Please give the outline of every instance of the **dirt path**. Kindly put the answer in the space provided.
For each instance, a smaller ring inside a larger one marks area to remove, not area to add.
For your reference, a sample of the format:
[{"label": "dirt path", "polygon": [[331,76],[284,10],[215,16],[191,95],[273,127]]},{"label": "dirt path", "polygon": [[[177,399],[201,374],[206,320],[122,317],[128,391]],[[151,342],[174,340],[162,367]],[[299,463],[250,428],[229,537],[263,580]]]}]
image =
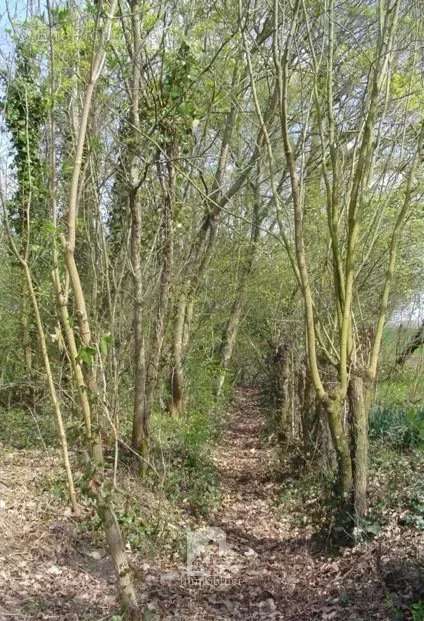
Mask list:
[{"label": "dirt path", "polygon": [[[210,546],[200,544],[192,576],[186,566],[162,568],[163,574],[151,573],[146,576],[150,588],[143,596],[159,611],[162,619],[225,621],[230,619],[251,620],[288,620],[312,619],[314,600],[318,599],[320,611],[325,613],[326,607],[321,604],[325,593],[315,591],[314,586],[305,581],[305,572],[313,572],[315,563],[309,552],[308,542],[276,517],[274,501],[278,488],[270,473],[271,450],[263,438],[264,417],[260,413],[257,392],[245,389],[237,392],[231,415],[230,424],[215,452],[214,459],[220,475],[222,502],[219,512],[204,526],[211,541]],[[226,540],[220,551],[219,545],[221,538]],[[211,542],[214,538],[219,542],[215,545]],[[304,612],[306,603],[310,612]]]},{"label": "dirt path", "polygon": [[[201,544],[197,549],[199,555],[192,567],[193,575],[189,575],[187,566],[154,566],[146,572],[142,598],[156,613],[155,619],[187,621],[330,621],[411,620],[412,616],[405,602],[420,598],[422,579],[422,538],[419,533],[403,531],[393,524],[374,542],[347,549],[338,558],[312,552],[311,539],[312,529],[301,523],[294,525],[293,517],[277,510],[277,499],[285,484],[277,481],[270,469],[272,452],[263,433],[265,421],[260,409],[258,391],[242,389],[236,392],[230,415],[230,424],[214,454],[221,481],[222,501],[219,511],[205,524],[210,540],[217,539],[219,544]],[[220,538],[226,540],[220,552]]]}]

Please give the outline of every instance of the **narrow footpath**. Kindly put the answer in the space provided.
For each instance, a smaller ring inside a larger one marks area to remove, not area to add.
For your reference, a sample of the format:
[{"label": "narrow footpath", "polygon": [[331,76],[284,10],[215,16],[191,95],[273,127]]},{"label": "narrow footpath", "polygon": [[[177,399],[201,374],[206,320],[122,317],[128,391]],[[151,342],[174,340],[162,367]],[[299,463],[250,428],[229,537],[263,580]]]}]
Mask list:
[{"label": "narrow footpath", "polygon": [[177,619],[181,621],[273,620],[296,621],[316,619],[335,619],[330,592],[338,575],[320,559],[310,554],[310,539],[303,528],[292,528],[276,510],[276,496],[281,488],[271,471],[273,454],[264,434],[265,419],[260,410],[258,391],[250,389],[239,389],[236,394],[231,410],[229,425],[215,450],[214,459],[220,476],[221,498],[220,510],[198,531],[205,533],[207,541],[200,541],[193,554],[192,565],[163,569],[161,574],[146,576],[149,589],[143,593],[146,601],[152,602],[161,619]]}]

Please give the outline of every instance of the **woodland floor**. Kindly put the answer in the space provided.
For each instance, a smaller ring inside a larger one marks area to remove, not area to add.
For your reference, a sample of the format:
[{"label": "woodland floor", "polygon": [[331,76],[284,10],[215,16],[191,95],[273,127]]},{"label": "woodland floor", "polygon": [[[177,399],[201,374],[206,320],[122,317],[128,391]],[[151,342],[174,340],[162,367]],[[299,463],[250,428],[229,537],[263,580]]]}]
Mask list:
[{"label": "woodland floor", "polygon": [[[215,529],[209,532],[210,545],[203,546],[189,574],[186,562],[164,558],[140,559],[134,554],[133,562],[137,567],[140,599],[145,607],[144,620],[217,621],[232,620],[297,621],[341,619],[354,621],[412,619],[409,603],[424,600],[423,533],[400,525],[395,514],[375,539],[335,555],[317,551],[312,542],[313,528],[282,514],[277,502],[285,482],[277,479],[271,468],[272,450],[263,433],[264,419],[261,415],[257,392],[245,389],[237,393],[230,415],[228,428],[214,454],[221,481],[221,502],[218,510],[197,527]],[[110,621],[117,613],[113,573],[105,552],[77,530],[73,519],[53,497],[51,488],[39,486],[44,474],[60,467],[55,451],[10,450],[0,446],[3,453],[0,475],[0,620]],[[227,540],[222,548],[212,543],[215,534]]]}]

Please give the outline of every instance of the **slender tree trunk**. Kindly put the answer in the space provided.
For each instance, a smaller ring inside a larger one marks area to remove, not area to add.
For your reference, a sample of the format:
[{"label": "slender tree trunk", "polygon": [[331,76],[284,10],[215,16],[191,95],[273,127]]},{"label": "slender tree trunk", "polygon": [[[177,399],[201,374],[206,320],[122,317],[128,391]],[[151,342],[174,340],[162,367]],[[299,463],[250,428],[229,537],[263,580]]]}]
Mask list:
[{"label": "slender tree trunk", "polygon": [[46,336],[42,321],[39,305],[36,292],[34,288],[32,274],[28,263],[30,234],[30,227],[29,212],[28,210],[27,229],[27,237],[28,241],[25,252],[23,257],[20,253],[9,228],[7,217],[5,219],[6,229],[9,241],[13,252],[16,258],[19,262],[23,270],[27,290],[34,315],[42,357],[46,374],[50,396],[55,415],[58,433],[61,444],[63,458],[67,480],[68,488],[72,509],[74,512],[78,512],[78,507],[72,471],[70,463],[66,432],[59,400],[56,390],[48,352]]},{"label": "slender tree trunk", "polygon": [[300,371],[299,378],[299,400],[301,404],[301,414],[302,436],[305,455],[310,459],[314,456],[317,447],[320,441],[318,437],[317,413],[317,402],[315,390],[307,370],[307,366],[303,364]]},{"label": "slender tree trunk", "polygon": [[161,231],[162,265],[161,269],[159,297],[154,323],[152,340],[149,353],[146,382],[145,417],[147,429],[148,430],[159,374],[159,368],[162,352],[165,333],[166,321],[168,313],[173,261],[173,215],[175,203],[176,177],[172,154],[173,148],[167,162],[167,187],[163,181],[164,196]]},{"label": "slender tree trunk", "polygon": [[[80,340],[83,347],[95,349],[92,340],[89,318],[86,306],[86,300],[75,258],[75,246],[77,230],[76,224],[79,202],[80,177],[89,116],[96,84],[102,70],[106,56],[105,49],[111,35],[112,24],[117,8],[117,0],[112,0],[107,7],[107,14],[104,18],[102,27],[98,40],[98,46],[93,55],[90,77],[85,92],[81,116],[79,122],[71,185],[69,194],[67,238],[63,238],[65,261],[75,302],[79,331]],[[91,453],[92,460],[89,467],[94,469],[91,487],[96,498],[98,514],[102,521],[111,556],[115,567],[120,595],[122,604],[130,613],[134,617],[137,613],[137,601],[129,569],[125,547],[117,521],[114,517],[111,499],[108,495],[104,497],[104,488],[105,474],[100,464],[96,463],[96,457]],[[93,399],[98,400],[96,376],[94,364],[84,364],[86,386]]]},{"label": "slender tree trunk", "polygon": [[21,311],[22,315],[22,340],[24,352],[24,357],[25,361],[26,371],[30,378],[32,374],[33,361],[33,357],[31,337],[30,330],[30,321],[29,310],[27,302],[26,288],[27,287],[23,286],[22,297],[22,307]]},{"label": "slender tree trunk", "polygon": [[220,373],[218,379],[216,391],[216,396],[219,400],[221,396],[235,346],[239,326],[243,307],[242,293],[240,292],[234,300],[228,321],[226,325],[220,352]]},{"label": "slender tree trunk", "polygon": [[[91,443],[92,434],[91,421],[91,410],[83,373],[78,357],[78,350],[75,335],[71,324],[66,300],[66,296],[62,289],[60,281],[59,271],[56,267],[52,274],[53,283],[55,289],[61,322],[74,376],[76,382],[78,395],[85,425],[85,431],[89,442]],[[98,438],[98,447],[93,450],[96,456],[96,461],[102,462],[102,448],[100,439]]]},{"label": "slender tree trunk", "polygon": [[354,489],[354,503],[355,517],[361,519],[367,514],[367,489],[368,467],[368,418],[369,400],[365,392],[365,386],[363,378],[358,375],[352,374],[349,384],[349,400],[352,428],[352,453],[353,467]]},{"label": "slender tree trunk", "polygon": [[184,406],[184,381],[183,358],[183,344],[185,320],[186,319],[187,301],[186,294],[184,291],[180,296],[176,311],[176,316],[173,341],[173,365],[171,369],[170,385],[171,391],[169,410],[171,415],[177,416],[182,414]]},{"label": "slender tree trunk", "polygon": [[144,414],[145,410],[145,359],[143,325],[143,292],[141,258],[141,205],[137,196],[138,190],[133,190],[130,195],[131,225],[131,256],[134,300],[133,307],[134,364],[134,385],[132,447],[139,452],[144,449],[147,437],[147,426]]},{"label": "slender tree trunk", "polygon": [[279,345],[274,357],[274,361],[276,380],[277,404],[280,420],[280,435],[283,447],[287,449],[292,433],[290,386],[290,346],[288,341]]},{"label": "slender tree trunk", "polygon": [[[92,339],[89,320],[85,302],[85,298],[78,269],[75,260],[73,251],[67,246],[65,249],[65,258],[66,266],[70,279],[71,287],[74,295],[77,314],[80,341],[83,348],[90,351],[95,349]],[[84,362],[81,366],[84,378],[84,385],[87,391],[87,395],[90,402],[90,416],[92,435],[100,440],[95,442],[96,450],[95,458],[98,464],[103,463],[103,451],[100,439],[101,434],[104,424],[102,407],[99,401],[95,360],[88,362]],[[71,333],[65,329],[70,353],[74,348],[72,343],[69,339]]]},{"label": "slender tree trunk", "polygon": [[[53,241],[53,261],[52,280],[55,292],[60,321],[75,382],[85,425],[85,439],[89,447],[89,454],[94,456],[95,462],[99,464],[103,464],[103,451],[100,433],[92,434],[91,406],[82,368],[79,359],[77,341],[68,310],[68,285],[62,286],[59,269],[58,251],[56,240]],[[50,166],[49,175],[49,188],[51,208],[51,216],[53,225],[57,228],[57,194],[56,171],[55,124],[53,110],[49,111],[49,162]],[[55,60],[52,36],[52,19],[50,1],[47,0],[49,26],[50,62],[50,96],[54,102],[55,84]]]},{"label": "slender tree trunk", "polygon": [[48,353],[46,338],[43,326],[36,294],[33,285],[31,272],[27,262],[21,259],[21,264],[24,271],[30,298],[36,322],[41,351],[43,359],[51,399],[55,414],[57,427],[62,449],[62,453],[67,479],[69,494],[73,512],[78,512],[78,507],[71,466],[70,464],[68,447],[66,433],[59,401],[56,391]]}]

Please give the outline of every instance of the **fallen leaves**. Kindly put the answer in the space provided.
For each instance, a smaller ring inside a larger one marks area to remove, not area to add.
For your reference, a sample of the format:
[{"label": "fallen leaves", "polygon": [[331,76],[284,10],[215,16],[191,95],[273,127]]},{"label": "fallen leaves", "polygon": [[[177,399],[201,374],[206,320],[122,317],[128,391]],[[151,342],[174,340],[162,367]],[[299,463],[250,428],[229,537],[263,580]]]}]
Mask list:
[{"label": "fallen leaves", "polygon": [[[185,562],[166,545],[151,559],[131,553],[146,621],[238,621],[330,621],[389,620],[396,610],[409,620],[408,603],[423,597],[423,534],[399,523],[401,513],[392,508],[386,512],[387,522],[372,542],[364,543],[337,556],[314,552],[311,545],[311,527],[276,510],[281,484],[270,476],[269,465],[272,461],[272,448],[269,442],[261,440],[264,423],[254,391],[245,391],[239,394],[232,411],[230,425],[213,457],[221,475],[221,506],[217,513],[196,525],[220,528],[227,536],[224,555],[212,547],[199,558],[199,579],[189,579]],[[60,461],[55,455],[32,451],[16,451],[5,456],[3,476],[9,486],[0,488],[0,522],[2,537],[0,549],[0,619],[12,618],[17,621],[110,621],[117,610],[112,567],[99,542],[77,534],[75,517],[65,511],[61,501],[53,497],[49,488],[43,490],[35,484],[48,471],[60,471]],[[181,517],[178,522],[170,523],[169,532],[197,527]],[[382,491],[384,479],[378,478],[377,490]],[[155,510],[155,498],[150,498],[150,506]]]}]

